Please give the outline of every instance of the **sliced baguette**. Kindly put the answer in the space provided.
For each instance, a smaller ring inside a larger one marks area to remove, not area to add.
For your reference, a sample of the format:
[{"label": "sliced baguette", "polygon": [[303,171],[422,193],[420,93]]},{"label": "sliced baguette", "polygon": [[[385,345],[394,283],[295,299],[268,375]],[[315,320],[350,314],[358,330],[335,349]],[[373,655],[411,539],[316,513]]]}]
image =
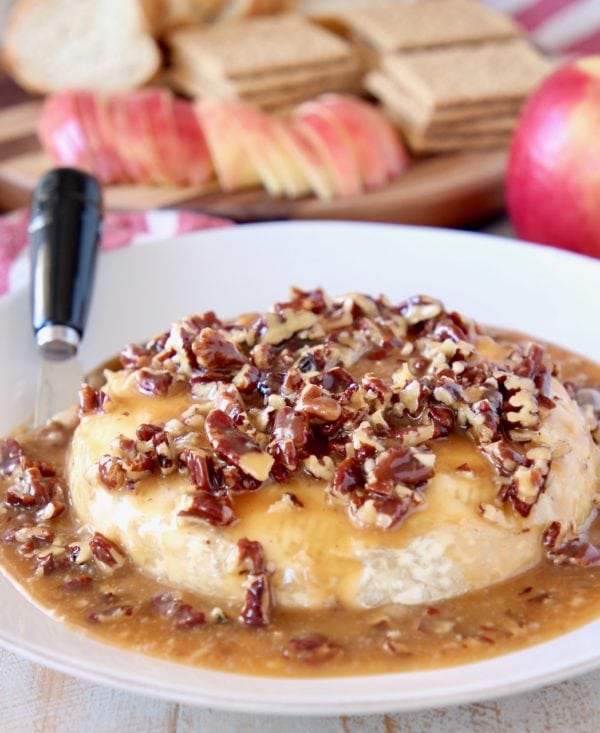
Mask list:
[{"label": "sliced baguette", "polygon": [[138,87],[149,81],[158,71],[161,61],[159,49],[149,32],[149,15],[155,7],[154,0],[21,0],[15,6],[6,31],[3,58],[6,68],[16,81],[29,91],[43,93],[58,91],[69,88],[89,88],[106,91],[124,91]]}]

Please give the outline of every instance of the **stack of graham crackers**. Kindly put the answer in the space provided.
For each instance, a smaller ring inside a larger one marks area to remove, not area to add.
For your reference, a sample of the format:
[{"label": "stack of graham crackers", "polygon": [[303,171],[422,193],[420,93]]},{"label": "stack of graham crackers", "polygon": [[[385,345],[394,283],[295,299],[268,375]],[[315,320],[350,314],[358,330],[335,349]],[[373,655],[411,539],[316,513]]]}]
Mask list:
[{"label": "stack of graham crackers", "polygon": [[359,91],[364,70],[358,53],[352,45],[299,15],[286,13],[271,17],[255,18],[175,31],[168,39],[172,61],[170,76],[172,83],[183,92],[192,96],[216,96],[220,98],[254,103],[265,109],[281,109],[290,107],[310,97],[326,91],[351,92]]},{"label": "stack of graham crackers", "polygon": [[524,40],[514,22],[482,5],[476,0],[422,0],[417,3],[385,2],[348,9],[337,14],[336,20],[344,24],[347,31],[366,51],[374,69],[367,76],[365,84],[368,90],[383,103],[391,117],[397,122],[414,152],[421,153],[500,147],[508,143],[522,104],[551,68],[550,63]]}]

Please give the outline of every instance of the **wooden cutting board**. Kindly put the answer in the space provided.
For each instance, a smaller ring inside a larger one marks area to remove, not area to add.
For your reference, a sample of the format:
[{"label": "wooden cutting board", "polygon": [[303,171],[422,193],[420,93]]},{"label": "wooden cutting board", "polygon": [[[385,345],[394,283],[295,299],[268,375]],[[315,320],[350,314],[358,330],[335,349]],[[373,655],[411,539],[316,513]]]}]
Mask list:
[{"label": "wooden cutting board", "polygon": [[[239,221],[256,221],[282,219],[344,219],[393,222],[442,226],[462,226],[477,223],[500,212],[504,205],[503,186],[506,157],[506,150],[494,150],[477,153],[442,155],[416,161],[410,168],[388,187],[359,196],[322,201],[311,197],[295,200],[273,198],[258,188],[233,194],[221,193],[215,183],[204,187],[146,186],[124,185],[110,186],[105,189],[105,199],[107,207],[125,209],[176,207],[193,209]],[[41,103],[33,101],[0,110],[0,209],[7,211],[27,204],[32,190],[41,174],[52,166],[51,160],[41,149],[34,132]]]}]

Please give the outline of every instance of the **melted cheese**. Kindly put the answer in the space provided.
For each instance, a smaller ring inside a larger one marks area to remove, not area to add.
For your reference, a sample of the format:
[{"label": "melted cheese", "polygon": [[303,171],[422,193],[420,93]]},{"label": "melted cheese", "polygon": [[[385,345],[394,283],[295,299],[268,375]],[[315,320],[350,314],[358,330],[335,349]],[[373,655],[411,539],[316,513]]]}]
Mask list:
[{"label": "melted cheese", "polygon": [[[426,503],[394,530],[361,529],[351,524],[345,508],[330,500],[323,482],[301,474],[285,485],[274,484],[233,498],[238,523],[221,529],[179,517],[182,495],[194,491],[186,475],[176,473],[164,478],[153,476],[140,482],[133,491],[110,491],[99,481],[96,464],[117,434],[133,437],[137,426],[144,422],[163,422],[180,415],[191,402],[187,395],[166,398],[146,397],[126,390],[117,374],[112,381],[113,397],[118,394],[118,409],[83,418],[73,438],[69,467],[71,501],[79,520],[119,543],[137,566],[147,573],[173,585],[205,594],[224,604],[243,602],[247,580],[238,571],[237,541],[243,537],[261,542],[272,574],[276,604],[285,608],[375,607],[391,603],[416,604],[450,597],[509,578],[538,562],[542,554],[541,534],[552,520],[578,528],[589,515],[600,478],[599,452],[586,431],[581,413],[557,381],[552,385],[557,407],[548,413],[540,428],[544,443],[556,449],[545,491],[527,520],[512,511],[490,508],[496,493],[492,467],[467,437],[456,436],[432,445],[437,455],[435,475],[425,491]],[[282,495],[292,491],[305,505],[300,509]],[[472,472],[455,471],[462,463],[468,463]]]}]

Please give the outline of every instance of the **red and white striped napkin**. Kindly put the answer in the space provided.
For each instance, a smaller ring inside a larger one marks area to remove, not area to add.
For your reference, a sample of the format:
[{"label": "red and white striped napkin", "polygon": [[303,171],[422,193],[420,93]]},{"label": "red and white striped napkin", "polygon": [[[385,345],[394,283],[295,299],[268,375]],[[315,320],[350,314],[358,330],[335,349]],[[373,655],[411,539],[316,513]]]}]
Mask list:
[{"label": "red and white striped napkin", "polygon": [[[147,212],[107,212],[104,218],[101,246],[103,251],[113,250],[135,244],[142,244],[157,238],[167,238],[173,235],[233,225],[230,221],[188,211],[162,210],[152,210]],[[27,250],[27,212],[22,210],[0,217],[0,296],[12,290],[28,280],[29,261]]]},{"label": "red and white striped napkin", "polygon": [[600,53],[600,0],[482,0],[489,6],[513,16],[537,44],[543,49],[558,55],[572,55]]}]

